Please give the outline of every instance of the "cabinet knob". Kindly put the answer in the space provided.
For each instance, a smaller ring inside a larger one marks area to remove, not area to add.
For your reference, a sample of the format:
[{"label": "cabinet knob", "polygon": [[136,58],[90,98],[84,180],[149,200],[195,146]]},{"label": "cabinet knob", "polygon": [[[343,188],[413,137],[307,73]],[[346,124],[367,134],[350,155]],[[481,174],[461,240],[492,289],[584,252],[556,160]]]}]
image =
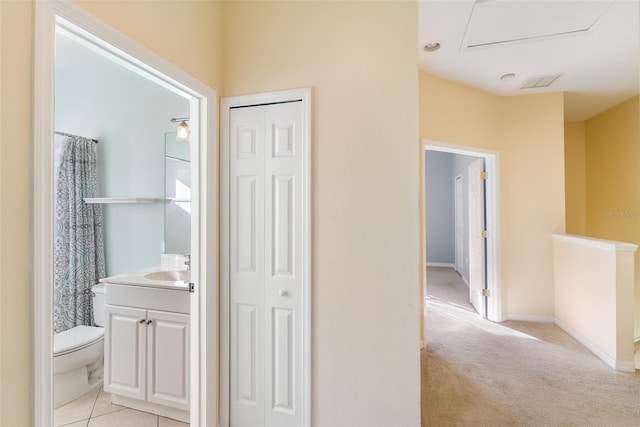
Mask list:
[{"label": "cabinet knob", "polygon": [[146,323],[148,325],[152,323],[152,320],[147,320]]},{"label": "cabinet knob", "polygon": [[280,289],[278,292],[279,296],[284,297],[288,295],[288,294],[287,290],[283,289]]},{"label": "cabinet knob", "polygon": [[138,323],[143,324],[145,321],[145,319],[140,319],[138,322]]}]

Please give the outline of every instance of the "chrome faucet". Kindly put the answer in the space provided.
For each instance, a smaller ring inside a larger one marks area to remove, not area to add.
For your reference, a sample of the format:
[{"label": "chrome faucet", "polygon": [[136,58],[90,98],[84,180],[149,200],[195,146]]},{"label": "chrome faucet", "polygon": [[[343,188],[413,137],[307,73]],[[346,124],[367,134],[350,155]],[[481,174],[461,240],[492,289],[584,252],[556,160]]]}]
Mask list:
[{"label": "chrome faucet", "polygon": [[191,270],[191,254],[185,254],[185,259],[184,264],[186,265],[187,269],[187,270]]}]

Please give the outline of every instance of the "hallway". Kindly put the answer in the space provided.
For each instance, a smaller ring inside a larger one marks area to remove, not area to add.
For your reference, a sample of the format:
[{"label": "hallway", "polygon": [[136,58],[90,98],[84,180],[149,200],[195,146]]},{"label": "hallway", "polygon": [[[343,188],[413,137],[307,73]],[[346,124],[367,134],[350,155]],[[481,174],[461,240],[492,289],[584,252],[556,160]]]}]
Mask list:
[{"label": "hallway", "polygon": [[446,267],[427,267],[427,295],[428,299],[435,300],[445,303],[452,304],[459,308],[475,313],[477,313],[469,301],[469,288],[458,273],[454,269]]},{"label": "hallway", "polygon": [[422,426],[472,425],[477,426],[598,426],[602,425],[621,426],[637,425],[640,418],[640,407],[637,403],[640,395],[640,375],[613,371],[582,346],[553,324],[512,321],[497,324],[481,319],[468,303],[468,289],[463,282],[454,280],[457,275],[452,269],[428,268],[427,333],[428,346],[421,355]]}]

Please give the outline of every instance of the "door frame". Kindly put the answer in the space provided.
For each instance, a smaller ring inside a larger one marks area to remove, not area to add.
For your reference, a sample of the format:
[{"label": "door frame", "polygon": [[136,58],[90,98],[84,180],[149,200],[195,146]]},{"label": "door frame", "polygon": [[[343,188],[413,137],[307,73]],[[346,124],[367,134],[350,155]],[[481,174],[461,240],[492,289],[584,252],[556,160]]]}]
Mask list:
[{"label": "door frame", "polygon": [[[454,268],[465,282],[466,281],[460,270],[463,264],[464,250],[464,244],[459,245],[459,239],[464,239],[464,233],[459,231],[458,224],[459,213],[463,210],[464,201],[463,203],[463,174],[457,174],[454,178]],[[460,180],[460,195],[461,203],[458,202],[458,180]],[[462,212],[461,217],[462,217],[463,225],[465,219]]]},{"label": "door frame", "polygon": [[220,384],[220,426],[229,426],[230,380],[229,376],[230,334],[230,273],[229,269],[230,263],[229,251],[230,245],[230,223],[229,212],[230,206],[229,181],[230,165],[229,161],[230,117],[230,109],[235,108],[298,101],[302,102],[303,113],[302,138],[303,144],[304,170],[301,184],[304,188],[303,213],[302,217],[304,234],[302,252],[303,266],[301,274],[303,281],[302,304],[303,352],[303,396],[302,409],[304,426],[311,426],[311,392],[311,88],[304,88],[231,97],[221,98],[220,141],[221,164],[220,175],[220,234],[221,241],[220,252]]},{"label": "door frame", "polygon": [[53,425],[53,290],[51,284],[53,279],[53,172],[54,99],[55,79],[55,35],[59,26],[79,41],[95,49],[126,68],[190,100],[192,159],[192,173],[195,178],[192,183],[192,277],[196,283],[195,292],[191,299],[190,381],[191,411],[191,425],[216,425],[218,417],[218,319],[216,311],[219,285],[217,263],[219,246],[217,223],[218,202],[216,191],[218,183],[217,95],[214,90],[130,39],[70,2],[57,0],[35,1],[33,129],[33,204],[33,300],[33,425]]},{"label": "door frame", "polygon": [[[486,187],[485,194],[485,218],[488,234],[486,241],[486,286],[491,296],[486,299],[486,307],[487,319],[496,322],[502,322],[504,319],[502,307],[502,299],[500,275],[500,242],[499,201],[499,153],[495,151],[427,139],[422,139],[421,161],[424,162],[424,157],[427,150],[444,152],[484,158],[485,162],[485,170],[489,176],[485,183]],[[425,310],[425,300],[427,293],[426,277],[421,290],[423,301],[421,305]],[[420,234],[424,237],[423,246],[428,231],[425,224]],[[425,182],[426,176],[423,169],[422,181]],[[423,334],[426,334],[426,328],[423,324]],[[426,318],[423,314],[422,321]]]}]

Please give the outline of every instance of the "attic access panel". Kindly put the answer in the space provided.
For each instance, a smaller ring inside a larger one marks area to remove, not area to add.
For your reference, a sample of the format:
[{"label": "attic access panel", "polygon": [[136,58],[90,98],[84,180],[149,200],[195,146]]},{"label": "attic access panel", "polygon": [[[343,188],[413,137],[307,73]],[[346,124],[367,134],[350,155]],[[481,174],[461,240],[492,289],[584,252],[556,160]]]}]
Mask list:
[{"label": "attic access panel", "polygon": [[462,43],[461,50],[498,45],[502,44],[549,37],[559,37],[588,31],[607,11],[613,4],[615,0],[595,1],[574,1],[486,0],[476,0],[470,16]]}]

